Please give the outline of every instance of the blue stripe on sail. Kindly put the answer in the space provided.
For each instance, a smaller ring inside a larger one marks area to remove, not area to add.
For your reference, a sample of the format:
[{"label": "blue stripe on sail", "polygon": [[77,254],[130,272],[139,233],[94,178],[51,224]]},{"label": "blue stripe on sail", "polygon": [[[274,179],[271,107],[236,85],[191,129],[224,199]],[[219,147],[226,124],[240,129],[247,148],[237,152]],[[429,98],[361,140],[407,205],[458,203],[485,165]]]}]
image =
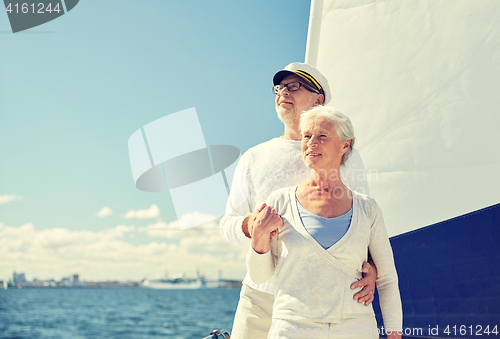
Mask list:
[{"label": "blue stripe on sail", "polygon": [[[500,330],[500,203],[468,214],[390,238],[394,254],[395,262],[398,273],[404,318],[403,325],[409,333],[410,329],[421,328],[423,337],[429,336],[429,329],[435,329],[438,325],[438,333],[431,334],[447,338],[469,338],[476,337],[476,333],[482,333],[481,337],[497,338],[495,334],[486,335],[483,330],[489,325],[490,332],[495,326]],[[379,326],[383,323],[377,296],[374,305]],[[459,328],[463,325],[466,333],[461,335]],[[448,325],[449,333],[444,333]]]}]

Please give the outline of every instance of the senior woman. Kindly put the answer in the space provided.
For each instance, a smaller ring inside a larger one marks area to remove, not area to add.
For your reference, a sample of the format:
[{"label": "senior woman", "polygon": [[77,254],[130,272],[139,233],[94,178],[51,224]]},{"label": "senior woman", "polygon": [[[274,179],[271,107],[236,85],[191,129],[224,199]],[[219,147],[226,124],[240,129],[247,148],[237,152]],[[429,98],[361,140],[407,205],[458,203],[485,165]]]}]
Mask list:
[{"label": "senior woman", "polygon": [[311,170],[309,177],[295,187],[278,190],[272,193],[267,201],[267,205],[260,213],[255,221],[252,243],[247,256],[247,266],[251,279],[259,285],[276,274],[275,299],[273,307],[273,322],[268,338],[365,338],[378,338],[379,333],[372,306],[368,307],[353,300],[350,285],[361,277],[362,263],[367,260],[368,250],[378,270],[377,283],[385,328],[389,338],[401,338],[402,314],[397,275],[390,245],[379,207],[372,198],[352,191],[343,184],[340,178],[340,166],[349,157],[354,143],[353,129],[350,120],[343,114],[330,107],[318,106],[302,114],[300,123],[303,160]]}]

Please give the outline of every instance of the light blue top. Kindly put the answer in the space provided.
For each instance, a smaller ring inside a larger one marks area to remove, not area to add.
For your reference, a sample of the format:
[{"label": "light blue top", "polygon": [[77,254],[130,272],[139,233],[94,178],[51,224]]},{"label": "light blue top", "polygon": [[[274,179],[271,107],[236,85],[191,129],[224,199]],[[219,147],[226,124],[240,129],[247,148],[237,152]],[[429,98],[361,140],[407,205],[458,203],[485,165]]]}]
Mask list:
[{"label": "light blue top", "polygon": [[301,221],[307,231],[324,249],[328,249],[342,238],[349,229],[353,213],[353,207],[346,213],[340,216],[333,218],[324,218],[313,213],[305,209],[296,198],[297,207]]}]

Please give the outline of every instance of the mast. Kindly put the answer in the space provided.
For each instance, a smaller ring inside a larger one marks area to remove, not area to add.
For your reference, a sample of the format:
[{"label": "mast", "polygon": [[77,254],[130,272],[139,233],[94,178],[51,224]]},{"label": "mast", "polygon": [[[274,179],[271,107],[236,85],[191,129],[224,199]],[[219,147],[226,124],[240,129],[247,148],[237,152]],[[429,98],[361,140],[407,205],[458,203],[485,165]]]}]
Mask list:
[{"label": "mast", "polygon": [[319,45],[319,41],[321,32],[321,26],[323,11],[323,0],[312,0],[311,2],[309,24],[306,49],[305,62],[316,68]]}]

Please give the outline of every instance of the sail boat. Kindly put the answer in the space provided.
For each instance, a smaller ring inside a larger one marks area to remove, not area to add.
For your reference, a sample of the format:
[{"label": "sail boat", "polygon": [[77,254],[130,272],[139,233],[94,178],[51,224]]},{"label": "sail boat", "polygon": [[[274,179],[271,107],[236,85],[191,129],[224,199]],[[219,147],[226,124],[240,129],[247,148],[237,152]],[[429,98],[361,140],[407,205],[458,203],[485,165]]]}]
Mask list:
[{"label": "sail boat", "polygon": [[[500,109],[500,1],[378,0],[312,0],[305,61],[321,70],[329,80],[333,98],[330,104],[351,117],[357,137],[356,146],[364,160],[371,192],[383,211],[398,271],[403,307],[405,335],[409,337],[450,338],[499,337],[500,328],[500,269]],[[378,320],[381,324],[380,310],[376,304]]]}]

